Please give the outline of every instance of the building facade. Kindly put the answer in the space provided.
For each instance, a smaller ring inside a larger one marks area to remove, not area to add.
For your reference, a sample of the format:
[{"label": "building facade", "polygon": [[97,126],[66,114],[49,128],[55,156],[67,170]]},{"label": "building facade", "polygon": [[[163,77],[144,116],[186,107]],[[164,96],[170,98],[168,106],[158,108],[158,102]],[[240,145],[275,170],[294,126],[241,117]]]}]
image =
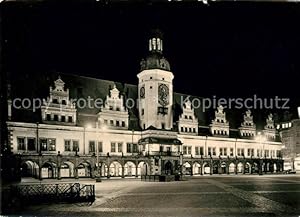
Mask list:
[{"label": "building facade", "polygon": [[[182,174],[186,175],[243,174],[278,172],[283,171],[283,161],[281,153],[282,143],[279,141],[272,114],[265,117],[264,128],[258,132],[251,111],[234,115],[238,121],[241,116],[242,122],[233,127],[227,117],[226,112],[222,104],[213,110],[214,114],[211,119],[204,110],[193,106],[192,99],[202,99],[173,92],[173,81],[174,77],[169,63],[163,55],[163,39],[160,32],[154,31],[149,39],[149,54],[141,62],[141,70],[137,75],[139,84],[133,85],[66,74],[50,73],[33,78],[27,77],[28,82],[34,82],[35,88],[24,89],[16,82],[11,82],[12,92],[8,101],[8,118],[7,125],[10,150],[20,159],[20,165],[22,176],[29,176],[41,179],[46,178],[60,179],[66,177],[109,177],[113,176],[124,177],[137,177],[143,175],[169,175]],[[43,99],[39,108],[25,106],[27,96],[32,103],[34,99]],[[22,83],[22,78],[17,78]]]},{"label": "building facade", "polygon": [[284,165],[284,170],[287,170],[300,171],[300,119],[294,119],[292,120],[283,122],[279,125],[277,126],[280,132],[281,139],[283,144],[282,155],[283,153]]}]

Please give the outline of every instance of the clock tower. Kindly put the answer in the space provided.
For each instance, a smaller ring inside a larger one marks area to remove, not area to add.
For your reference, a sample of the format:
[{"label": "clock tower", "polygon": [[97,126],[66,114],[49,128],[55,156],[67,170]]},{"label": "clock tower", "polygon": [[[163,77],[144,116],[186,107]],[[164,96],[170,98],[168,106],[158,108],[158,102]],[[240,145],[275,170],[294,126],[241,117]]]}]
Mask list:
[{"label": "clock tower", "polygon": [[140,122],[141,129],[146,129],[151,126],[152,126],[158,129],[164,129],[168,130],[172,129],[173,123],[172,105],[173,101],[173,85],[172,83],[174,76],[170,69],[170,64],[163,55],[163,40],[162,33],[158,30],[153,30],[148,41],[149,45],[148,52],[149,52],[147,57],[141,61],[141,72],[137,76],[139,80],[138,87],[138,106]]}]

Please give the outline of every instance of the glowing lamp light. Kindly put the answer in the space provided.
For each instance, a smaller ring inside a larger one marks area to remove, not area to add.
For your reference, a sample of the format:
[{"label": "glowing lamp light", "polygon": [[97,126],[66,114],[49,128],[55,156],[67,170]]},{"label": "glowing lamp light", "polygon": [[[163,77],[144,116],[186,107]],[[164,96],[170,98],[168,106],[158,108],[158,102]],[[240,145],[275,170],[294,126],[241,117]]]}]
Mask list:
[{"label": "glowing lamp light", "polygon": [[298,118],[300,118],[300,105],[298,108]]}]

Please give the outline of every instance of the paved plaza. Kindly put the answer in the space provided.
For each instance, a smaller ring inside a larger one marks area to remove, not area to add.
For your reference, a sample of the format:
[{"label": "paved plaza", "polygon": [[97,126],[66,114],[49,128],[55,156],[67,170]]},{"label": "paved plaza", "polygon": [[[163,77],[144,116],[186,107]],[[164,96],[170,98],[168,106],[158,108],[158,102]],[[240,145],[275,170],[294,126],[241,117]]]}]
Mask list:
[{"label": "paved plaza", "polygon": [[21,215],[74,216],[157,216],[245,216],[300,216],[300,176],[296,175],[234,176],[220,176],[202,176],[190,178],[186,181],[165,183],[143,182],[137,179],[118,179],[104,180],[100,183],[96,183],[92,180],[82,180],[79,182],[88,183],[94,183],[96,186],[96,200],[92,205],[82,204],[66,204],[44,205],[28,207]]}]

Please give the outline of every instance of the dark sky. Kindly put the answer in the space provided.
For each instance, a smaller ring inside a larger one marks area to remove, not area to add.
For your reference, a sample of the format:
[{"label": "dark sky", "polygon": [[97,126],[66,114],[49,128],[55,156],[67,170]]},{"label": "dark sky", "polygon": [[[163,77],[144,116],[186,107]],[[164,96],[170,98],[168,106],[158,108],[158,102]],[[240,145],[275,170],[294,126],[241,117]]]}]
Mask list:
[{"label": "dark sky", "polygon": [[147,35],[152,27],[159,27],[164,33],[164,53],[171,65],[172,70],[175,76],[174,83],[174,91],[201,96],[210,96],[214,94],[218,96],[245,97],[253,95],[291,97],[295,103],[299,103],[300,44],[300,4],[290,3],[240,3],[234,2],[212,3],[209,7],[198,2],[192,3],[168,3],[138,4],[128,3],[103,5],[97,2],[83,1],[71,4],[61,0],[60,3],[10,3],[2,6],[2,28],[4,44],[4,69],[9,71],[16,76],[20,73],[43,73],[47,71],[57,71],[65,73],[72,73],[110,80],[122,81],[127,83],[138,84],[136,75],[139,71],[139,60],[147,54]]}]

